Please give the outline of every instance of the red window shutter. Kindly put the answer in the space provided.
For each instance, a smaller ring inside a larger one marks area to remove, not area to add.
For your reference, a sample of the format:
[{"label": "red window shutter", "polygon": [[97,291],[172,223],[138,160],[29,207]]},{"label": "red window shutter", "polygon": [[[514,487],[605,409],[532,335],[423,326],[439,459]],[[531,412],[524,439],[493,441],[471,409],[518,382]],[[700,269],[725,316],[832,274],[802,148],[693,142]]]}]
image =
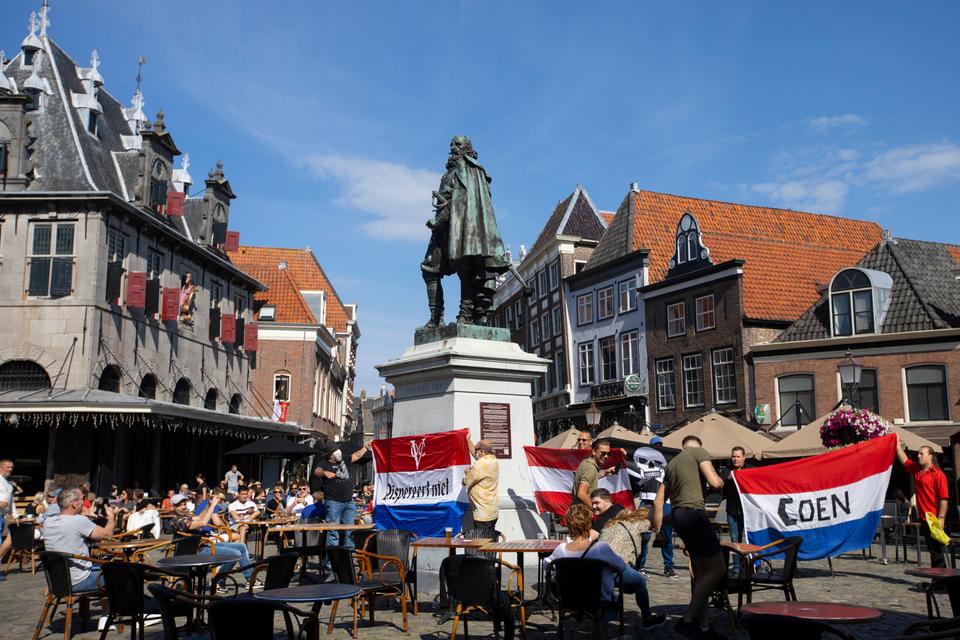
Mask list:
[{"label": "red window shutter", "polygon": [[220,339],[223,344],[232,344],[235,342],[236,332],[236,318],[235,314],[223,314],[221,318],[221,332]]},{"label": "red window shutter", "polygon": [[186,194],[181,192],[170,192],[167,194],[166,209],[166,214],[170,216],[184,216],[183,207],[186,196]]},{"label": "red window shutter", "polygon": [[127,275],[126,307],[131,308],[144,309],[146,304],[146,290],[147,272],[130,272]]},{"label": "red window shutter", "polygon": [[178,321],[180,308],[179,304],[180,292],[179,288],[174,287],[172,288],[164,288],[163,291],[161,317],[162,321]]},{"label": "red window shutter", "polygon": [[239,241],[240,235],[238,231],[227,231],[226,233],[225,250],[229,252],[237,251],[239,248]]},{"label": "red window shutter", "polygon": [[246,352],[256,352],[258,349],[258,325],[251,323],[245,327],[244,339],[244,343],[243,347]]}]

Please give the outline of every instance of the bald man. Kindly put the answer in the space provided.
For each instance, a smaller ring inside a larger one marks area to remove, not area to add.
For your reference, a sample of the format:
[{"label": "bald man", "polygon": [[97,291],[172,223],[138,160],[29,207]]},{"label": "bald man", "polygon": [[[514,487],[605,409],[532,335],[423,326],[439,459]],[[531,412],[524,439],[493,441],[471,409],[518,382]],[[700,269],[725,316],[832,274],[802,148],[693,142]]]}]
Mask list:
[{"label": "bald man", "polygon": [[499,481],[499,464],[493,453],[493,448],[489,441],[482,439],[475,444],[468,438],[468,448],[476,461],[464,476],[463,483],[467,489],[469,499],[473,513],[474,529],[485,530],[494,530],[498,519],[499,511],[498,485]]}]

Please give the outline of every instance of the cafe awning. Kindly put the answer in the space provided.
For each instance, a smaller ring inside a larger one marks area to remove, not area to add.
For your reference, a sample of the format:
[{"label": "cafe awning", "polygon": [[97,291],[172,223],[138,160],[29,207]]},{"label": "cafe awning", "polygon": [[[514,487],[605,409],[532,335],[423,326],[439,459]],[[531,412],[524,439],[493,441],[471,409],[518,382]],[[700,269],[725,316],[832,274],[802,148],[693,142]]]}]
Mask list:
[{"label": "cafe awning", "polygon": [[731,449],[736,446],[743,447],[747,457],[760,458],[762,452],[774,443],[763,436],[721,414],[712,412],[678,429],[663,437],[663,445],[670,447],[680,449],[684,438],[690,435],[696,435],[700,440],[712,459],[729,459]]}]

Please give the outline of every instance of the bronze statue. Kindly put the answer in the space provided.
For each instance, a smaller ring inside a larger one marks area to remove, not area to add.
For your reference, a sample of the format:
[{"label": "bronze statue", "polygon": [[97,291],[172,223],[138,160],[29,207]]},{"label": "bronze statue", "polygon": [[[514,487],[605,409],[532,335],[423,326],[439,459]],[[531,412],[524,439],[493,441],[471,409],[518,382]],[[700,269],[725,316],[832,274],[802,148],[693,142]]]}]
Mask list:
[{"label": "bronze statue", "polygon": [[468,137],[455,135],[450,144],[450,154],[438,190],[433,192],[434,217],[426,222],[432,233],[425,257],[421,264],[422,275],[426,284],[430,314],[426,327],[438,327],[443,325],[444,302],[441,278],[457,273],[461,284],[461,300],[456,323],[483,325],[487,324],[496,285],[497,276],[510,270],[523,282],[507,258],[494,215],[489,188],[490,178],[477,160],[477,155]]}]

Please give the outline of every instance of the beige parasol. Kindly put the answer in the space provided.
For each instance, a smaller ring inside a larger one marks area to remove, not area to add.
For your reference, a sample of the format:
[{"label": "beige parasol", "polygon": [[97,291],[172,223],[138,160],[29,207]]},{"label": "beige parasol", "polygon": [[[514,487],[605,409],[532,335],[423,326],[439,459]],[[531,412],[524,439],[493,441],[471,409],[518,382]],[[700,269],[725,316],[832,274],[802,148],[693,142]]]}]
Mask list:
[{"label": "beige parasol", "polygon": [[699,437],[712,459],[728,459],[733,446],[740,446],[744,448],[747,457],[760,458],[762,452],[774,443],[763,436],[716,412],[711,412],[673,432],[663,438],[663,445],[669,447],[678,449],[682,448],[682,440],[691,434]]},{"label": "beige parasol", "polygon": [[595,440],[603,438],[608,438],[623,441],[633,442],[639,444],[649,444],[650,440],[654,435],[647,426],[639,433],[635,432],[622,426],[615,422],[612,426],[597,434]]},{"label": "beige parasol", "polygon": [[[820,436],[820,427],[830,414],[828,413],[804,426],[798,430],[766,448],[763,453],[763,459],[799,458],[811,456],[827,452],[827,448],[823,446]],[[894,432],[898,433],[902,442],[906,444],[908,450],[915,451],[922,446],[928,446],[938,453],[942,452],[941,446],[897,425],[892,425]]]},{"label": "beige parasol", "polygon": [[580,430],[574,427],[570,427],[565,431],[558,435],[538,445],[539,447],[563,449],[571,449],[576,448],[577,440]]}]

